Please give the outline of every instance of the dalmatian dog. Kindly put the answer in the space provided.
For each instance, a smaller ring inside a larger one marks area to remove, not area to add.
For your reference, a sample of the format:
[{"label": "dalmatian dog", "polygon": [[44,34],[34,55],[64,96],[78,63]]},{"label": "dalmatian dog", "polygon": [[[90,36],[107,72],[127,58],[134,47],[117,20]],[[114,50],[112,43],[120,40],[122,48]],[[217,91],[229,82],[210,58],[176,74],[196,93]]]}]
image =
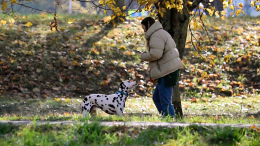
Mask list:
[{"label": "dalmatian dog", "polygon": [[130,89],[134,87],[137,83],[136,81],[132,81],[128,80],[121,83],[120,83],[118,91],[117,90],[116,94],[107,95],[103,94],[93,94],[86,96],[81,105],[83,113],[83,116],[85,116],[90,113],[92,115],[94,110],[95,112],[96,108],[98,108],[109,114],[121,116],[123,115],[123,112],[128,95]]}]

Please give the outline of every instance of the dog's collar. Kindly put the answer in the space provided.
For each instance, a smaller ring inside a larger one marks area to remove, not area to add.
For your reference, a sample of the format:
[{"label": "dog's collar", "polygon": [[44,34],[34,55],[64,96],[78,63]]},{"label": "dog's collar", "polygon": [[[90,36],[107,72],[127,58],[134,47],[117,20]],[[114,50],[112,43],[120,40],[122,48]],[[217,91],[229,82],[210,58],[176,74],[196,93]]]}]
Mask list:
[{"label": "dog's collar", "polygon": [[123,94],[127,96],[128,96],[128,94],[124,92],[120,91],[117,91],[116,94],[118,94],[118,92]]}]

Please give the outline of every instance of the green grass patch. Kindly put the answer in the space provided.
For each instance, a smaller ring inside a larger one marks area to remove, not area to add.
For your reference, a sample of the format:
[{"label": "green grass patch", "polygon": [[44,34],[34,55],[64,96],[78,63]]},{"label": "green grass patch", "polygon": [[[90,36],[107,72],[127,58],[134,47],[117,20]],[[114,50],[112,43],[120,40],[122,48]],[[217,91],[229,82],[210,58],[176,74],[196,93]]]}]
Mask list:
[{"label": "green grass patch", "polygon": [[118,126],[108,127],[100,125],[98,122],[86,123],[82,124],[58,125],[36,125],[36,123],[31,125],[17,127],[11,124],[1,125],[0,126],[5,127],[1,129],[0,143],[5,146],[8,145],[119,145],[142,145],[146,146],[155,145],[238,145],[236,144],[245,145],[259,145],[260,143],[259,137],[260,133],[250,128],[244,128],[240,129],[231,127],[219,128],[204,127],[192,125],[184,128],[182,127],[175,128],[155,127],[134,127]]},{"label": "green grass patch", "polygon": [[[151,98],[128,98],[125,109],[124,108],[125,115],[122,117],[115,116],[106,114],[106,113],[99,109],[97,111],[97,117],[91,119],[101,121],[137,121],[160,122],[174,122],[197,123],[241,124],[260,124],[258,108],[259,104],[254,102],[255,98],[239,99],[235,99],[229,98],[227,99],[217,98],[213,100],[208,98],[206,99],[210,101],[204,102],[201,100],[199,100],[195,103],[189,100],[182,102],[183,111],[185,116],[184,119],[176,121],[170,118],[161,118],[158,113]],[[20,101],[15,98],[4,98],[8,100],[3,99],[0,103],[1,108],[0,110],[1,115],[0,120],[28,120],[51,121],[62,121],[66,120],[73,121],[82,121],[82,114],[80,104],[82,101],[82,99],[56,98],[42,99],[38,99],[24,100]],[[246,106],[247,110],[241,107],[241,105]]]}]

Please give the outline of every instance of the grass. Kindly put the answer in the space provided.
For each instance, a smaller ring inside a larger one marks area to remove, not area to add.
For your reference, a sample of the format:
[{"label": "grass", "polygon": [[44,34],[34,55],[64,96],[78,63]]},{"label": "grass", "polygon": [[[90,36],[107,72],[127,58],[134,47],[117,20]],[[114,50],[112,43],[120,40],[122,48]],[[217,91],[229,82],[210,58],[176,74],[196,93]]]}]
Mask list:
[{"label": "grass", "polygon": [[[258,111],[260,103],[254,101],[258,99],[253,97],[245,99],[235,98],[231,98],[223,99],[222,97],[213,99],[207,98],[207,102],[203,102],[202,100],[197,100],[197,102],[193,102],[190,100],[186,100],[182,101],[182,105],[185,118],[176,122],[193,123],[208,123],[231,124],[260,124],[259,113]],[[82,99],[57,98],[39,99],[35,100],[35,99],[21,101],[10,98],[5,97],[0,101],[1,110],[0,114],[1,114],[0,120],[29,120],[52,121],[62,121],[67,120],[78,121],[82,121],[82,115],[80,105]],[[107,114],[100,110],[98,110],[98,114],[96,118],[93,118],[93,120],[102,121],[138,121],[161,122],[175,122],[171,119],[163,119],[159,116],[151,98],[133,98],[129,97],[126,103],[124,111],[126,113],[123,117],[119,117]],[[241,104],[245,106],[247,109],[241,109]]]},{"label": "grass", "polygon": [[192,125],[184,128],[182,127],[175,128],[153,127],[132,127],[120,126],[106,127],[101,125],[97,122],[80,124],[60,125],[36,125],[35,124],[24,126],[17,126],[10,124],[0,124],[0,142],[2,146],[11,145],[41,145],[39,146],[48,145],[97,145],[132,145],[130,146],[141,145],[147,146],[154,145],[216,145],[241,145],[256,146],[260,144],[260,138],[259,140],[260,133],[250,128],[246,128],[240,129],[228,127],[224,128],[218,128],[204,127]]}]

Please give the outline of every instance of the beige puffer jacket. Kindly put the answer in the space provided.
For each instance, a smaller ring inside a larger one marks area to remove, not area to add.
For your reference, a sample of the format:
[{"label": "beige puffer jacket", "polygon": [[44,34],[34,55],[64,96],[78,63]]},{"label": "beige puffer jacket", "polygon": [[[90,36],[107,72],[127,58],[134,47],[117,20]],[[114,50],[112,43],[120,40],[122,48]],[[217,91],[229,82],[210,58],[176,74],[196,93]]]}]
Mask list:
[{"label": "beige puffer jacket", "polygon": [[166,75],[176,71],[177,70],[182,68],[183,66],[180,58],[179,57],[179,53],[176,47],[176,45],[170,34],[162,28],[161,22],[157,21],[146,31],[145,35],[145,39],[149,40],[149,50],[147,53],[143,53],[141,56],[141,60],[145,61],[149,61],[150,73],[150,75],[153,80],[157,80],[157,79],[165,76]]}]

